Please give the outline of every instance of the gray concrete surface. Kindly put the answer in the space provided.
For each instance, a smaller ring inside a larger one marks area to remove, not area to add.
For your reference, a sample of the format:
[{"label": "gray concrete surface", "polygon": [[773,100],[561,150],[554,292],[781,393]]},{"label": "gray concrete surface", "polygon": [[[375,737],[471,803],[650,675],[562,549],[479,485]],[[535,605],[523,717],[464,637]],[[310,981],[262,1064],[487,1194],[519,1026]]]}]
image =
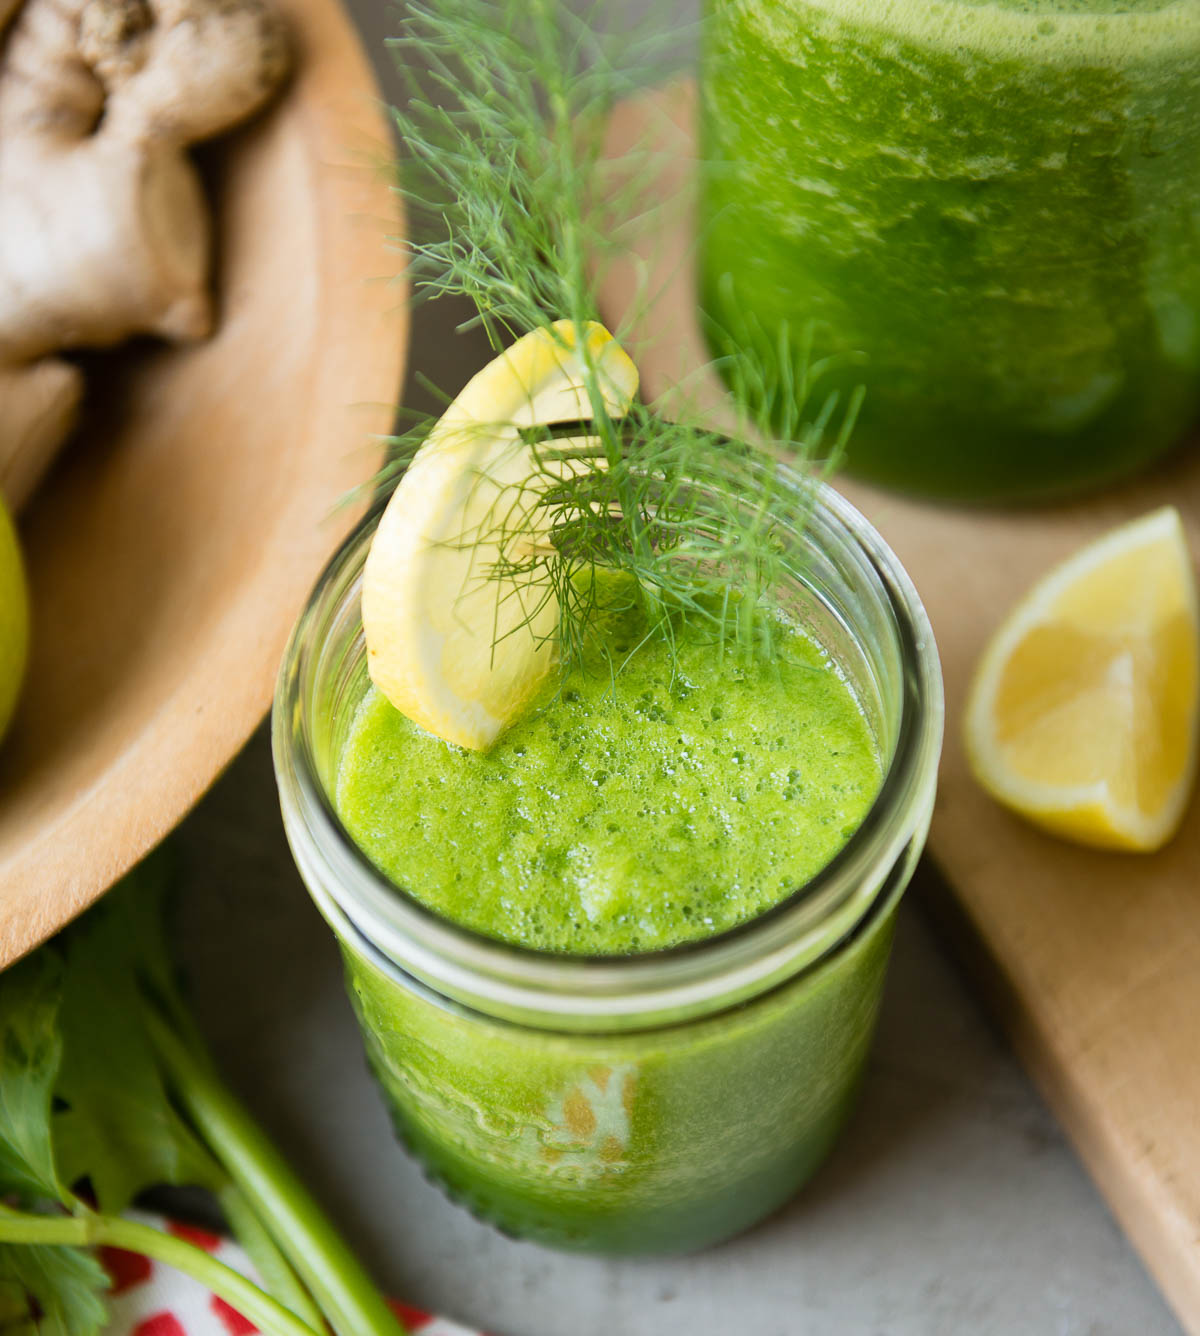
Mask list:
[{"label": "gray concrete surface", "polygon": [[[1176,1325],[1053,1120],[935,943],[913,895],[904,909],[881,1027],[859,1111],[831,1161],[805,1193],[779,1215],[738,1241],[693,1259],[615,1263],[561,1255],[505,1239],[446,1202],[396,1146],[363,1059],[332,939],[306,897],[283,840],[265,735],[262,731],[183,826],[185,883],[175,932],[201,1019],[230,1078],[299,1166],[386,1286],[400,1297],[506,1336],[1136,1336],[1178,1336]],[[454,337],[455,312],[420,314],[413,366],[453,392],[483,358],[478,341]],[[382,0],[349,0],[386,86],[392,86],[382,46],[392,11]]]}]

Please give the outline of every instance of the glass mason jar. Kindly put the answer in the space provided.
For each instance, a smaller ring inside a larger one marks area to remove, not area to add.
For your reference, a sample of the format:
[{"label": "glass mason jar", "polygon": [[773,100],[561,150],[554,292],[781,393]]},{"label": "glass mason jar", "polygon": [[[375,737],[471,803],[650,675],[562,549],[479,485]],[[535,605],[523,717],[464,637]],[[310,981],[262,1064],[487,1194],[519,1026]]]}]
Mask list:
[{"label": "glass mason jar", "polygon": [[833,862],[774,909],[745,925],[702,942],[644,955],[606,958],[556,955],[501,944],[436,915],[382,876],[348,836],[331,800],[341,748],[368,683],[360,610],[361,571],[379,513],[368,517],[332,560],[295,629],[280,675],[273,721],[275,763],[286,830],[302,877],[338,939],[372,1067],[390,1104],[399,1134],[449,1194],[507,1232],[561,1247],[627,1253],[695,1250],[744,1229],[785,1201],[821,1162],[838,1134],[855,1094],[879,1003],[897,903],[923,845],[932,808],[943,721],[940,668],[927,617],[899,561],[862,517],[836,493],[782,468],[774,515],[785,549],[786,580],[779,599],[838,660],[871,722],[886,768],[881,790],[868,815]]},{"label": "glass mason jar", "polygon": [[700,213],[700,300],[711,345],[723,356],[752,355],[769,385],[781,379],[778,349],[790,346],[795,361],[828,362],[823,389],[866,387],[866,399],[847,453],[848,470],[888,486],[925,495],[986,501],[1045,497],[1103,483],[1134,471],[1179,441],[1200,417],[1200,0],[776,0],[709,0],[701,90],[703,201]]}]

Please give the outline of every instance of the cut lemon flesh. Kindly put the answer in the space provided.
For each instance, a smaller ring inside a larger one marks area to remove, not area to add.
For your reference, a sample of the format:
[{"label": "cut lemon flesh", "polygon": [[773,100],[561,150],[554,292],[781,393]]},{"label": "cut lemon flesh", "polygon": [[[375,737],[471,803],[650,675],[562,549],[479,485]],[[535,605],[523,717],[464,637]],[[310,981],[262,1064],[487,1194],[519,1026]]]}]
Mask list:
[{"label": "cut lemon flesh", "polygon": [[[625,414],[639,384],[635,366],[602,326],[583,325],[581,347],[574,323],[562,321],[524,336],[481,370],[454,400],[415,455],[382,516],[366,561],[362,592],[362,615],[371,679],[394,706],[425,730],[463,747],[482,751],[530,705],[555,663],[559,608],[551,586],[505,574],[546,541],[548,520],[540,502],[547,464],[538,464],[518,428],[594,419],[585,384],[585,355],[594,368],[606,412],[615,419]],[[572,441],[555,443],[568,452]]]},{"label": "cut lemon flesh", "polygon": [[969,697],[966,719],[967,752],[977,778],[997,799],[1053,833],[1096,846],[1147,851],[1161,847],[1178,829],[1192,787],[1196,762],[1200,626],[1193,566],[1178,511],[1167,507],[1116,529],[1086,547],[1042,579],[1009,616],[984,652]]}]

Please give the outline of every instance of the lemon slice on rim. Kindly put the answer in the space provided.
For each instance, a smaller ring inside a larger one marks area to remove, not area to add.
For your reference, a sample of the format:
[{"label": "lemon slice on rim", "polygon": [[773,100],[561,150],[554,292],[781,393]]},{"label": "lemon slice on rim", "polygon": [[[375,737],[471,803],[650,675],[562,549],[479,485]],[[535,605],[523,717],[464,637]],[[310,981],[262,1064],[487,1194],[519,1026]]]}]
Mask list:
[{"label": "lemon slice on rim", "polygon": [[518,428],[594,419],[584,380],[585,354],[595,369],[607,413],[618,418],[626,412],[639,384],[636,368],[606,329],[593,322],[578,328],[567,320],[524,336],[482,369],[454,400],[415,455],[382,516],[366,562],[362,592],[362,615],[371,679],[395,707],[427,731],[468,749],[483,750],[529,705],[555,663],[559,608],[551,588],[497,574],[545,541],[548,520],[540,504],[539,470]]},{"label": "lemon slice on rim", "polygon": [[1175,508],[1164,508],[1112,531],[1075,554],[1041,580],[1007,618],[986,649],[970,693],[966,718],[967,753],[978,780],[998,799],[1045,829],[1084,844],[1146,852],[1161,847],[1176,832],[1189,796],[1195,772],[1198,693],[1198,621],[1195,577],[1180,517]]}]

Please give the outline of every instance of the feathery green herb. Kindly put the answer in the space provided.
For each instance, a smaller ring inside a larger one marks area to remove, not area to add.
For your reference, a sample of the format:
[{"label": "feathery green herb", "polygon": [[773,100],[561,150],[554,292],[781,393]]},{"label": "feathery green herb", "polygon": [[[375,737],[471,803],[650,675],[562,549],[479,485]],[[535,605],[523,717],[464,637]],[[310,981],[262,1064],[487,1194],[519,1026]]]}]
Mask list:
[{"label": "feathery green herb", "polygon": [[[409,276],[417,300],[467,297],[495,350],[532,330],[565,318],[578,326],[601,317],[596,303],[600,279],[614,264],[636,264],[635,245],[646,229],[662,228],[662,216],[646,216],[641,202],[664,164],[649,149],[637,149],[615,161],[605,155],[605,134],[616,102],[676,72],[681,33],[663,28],[660,14],[633,23],[619,4],[596,5],[582,15],[557,0],[414,0],[392,45],[410,81],[407,100],[393,113],[404,153],[401,184],[412,232]],[[757,354],[729,359],[721,366],[732,388],[731,405],[762,406],[755,420],[740,418],[731,438],[700,423],[668,419],[641,401],[617,421],[606,412],[597,367],[584,355],[583,388],[595,419],[575,428],[569,468],[554,424],[533,443],[527,489],[550,510],[550,540],[531,551],[511,527],[525,523],[529,496],[493,516],[489,535],[505,555],[491,570],[528,610],[554,597],[560,614],[556,631],[563,667],[577,663],[595,615],[594,582],[586,577],[597,565],[629,572],[651,615],[651,624],[669,638],[679,617],[708,619],[720,639],[769,651],[771,619],[761,615],[778,575],[779,544],[772,518],[779,457],[828,465],[840,454],[855,421],[859,402],[814,393],[823,368],[797,356],[785,332],[775,357],[761,356],[761,340],[736,341]],[[381,482],[402,472],[431,429],[421,419],[393,443],[392,461]],[[802,355],[809,333],[797,333]]]}]

